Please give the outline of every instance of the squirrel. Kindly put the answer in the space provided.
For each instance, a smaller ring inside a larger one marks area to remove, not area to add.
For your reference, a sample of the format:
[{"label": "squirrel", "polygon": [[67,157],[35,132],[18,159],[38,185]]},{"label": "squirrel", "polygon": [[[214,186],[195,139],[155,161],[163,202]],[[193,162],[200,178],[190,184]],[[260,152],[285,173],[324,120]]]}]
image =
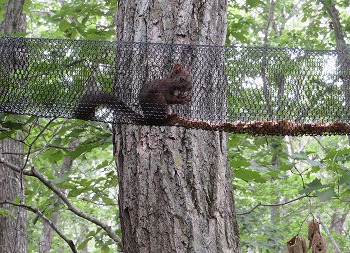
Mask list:
[{"label": "squirrel", "polygon": [[179,64],[174,64],[172,71],[168,77],[161,79],[153,80],[145,83],[142,87],[139,94],[139,101],[147,124],[158,125],[166,124],[170,119],[176,117],[177,115],[172,113],[170,105],[177,104],[185,104],[191,101],[192,79],[190,73],[190,66],[188,65],[184,68]]},{"label": "squirrel", "polygon": [[184,69],[180,64],[175,64],[170,75],[164,78],[150,81],[147,82],[142,85],[138,98],[143,114],[142,115],[126,105],[125,103],[121,101],[113,94],[102,91],[86,92],[73,113],[73,117],[78,119],[89,120],[94,119],[96,108],[100,106],[105,106],[112,109],[116,115],[122,115],[137,124],[152,125],[164,125],[178,115],[172,113],[170,105],[177,104],[185,104],[191,101],[192,79],[190,73],[190,68],[188,64]]}]

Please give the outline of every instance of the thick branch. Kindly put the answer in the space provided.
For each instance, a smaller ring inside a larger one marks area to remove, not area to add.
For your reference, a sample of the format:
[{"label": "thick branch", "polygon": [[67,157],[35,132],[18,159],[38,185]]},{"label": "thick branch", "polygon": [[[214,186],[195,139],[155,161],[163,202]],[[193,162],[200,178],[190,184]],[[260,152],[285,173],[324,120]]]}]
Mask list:
[{"label": "thick branch", "polygon": [[28,205],[23,204],[19,204],[11,202],[5,200],[0,202],[0,205],[8,204],[22,208],[23,208],[34,213],[40,217],[43,221],[50,225],[50,226],[63,240],[67,242],[67,243],[70,247],[72,251],[72,252],[76,253],[78,252],[73,241],[69,239],[58,229],[54,223],[50,220],[39,210]]},{"label": "thick branch", "polygon": [[345,51],[347,48],[345,40],[345,35],[342,29],[339,16],[339,12],[336,8],[334,2],[335,1],[329,1],[321,0],[321,1],[330,17],[332,21],[335,37],[337,50]]},{"label": "thick branch", "polygon": [[200,129],[212,131],[222,131],[236,133],[244,133],[256,135],[276,135],[283,136],[287,135],[291,136],[302,135],[313,135],[350,134],[350,123],[337,122],[325,123],[299,123],[287,120],[271,121],[263,120],[259,121],[243,122],[239,121],[235,122],[214,122],[195,120],[191,120],[174,115],[173,114],[167,125],[187,128]]},{"label": "thick branch", "polygon": [[[72,204],[62,191],[53,184],[49,179],[44,176],[33,167],[31,170],[22,170],[22,173],[27,176],[31,176],[36,178],[52,191],[66,204],[67,208],[75,214],[82,218],[87,220],[102,228],[108,235],[112,239],[117,243],[120,248],[122,248],[122,242],[121,240],[112,229],[110,226],[91,216],[81,211]],[[8,162],[1,157],[0,158],[0,162],[12,170],[20,174],[22,169]]]}]

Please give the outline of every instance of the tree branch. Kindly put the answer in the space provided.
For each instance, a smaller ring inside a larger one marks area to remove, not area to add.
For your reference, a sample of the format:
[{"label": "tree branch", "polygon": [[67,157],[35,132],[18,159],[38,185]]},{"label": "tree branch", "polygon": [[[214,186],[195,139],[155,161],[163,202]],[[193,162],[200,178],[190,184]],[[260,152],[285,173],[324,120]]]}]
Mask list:
[{"label": "tree branch", "polygon": [[122,241],[115,233],[110,226],[95,218],[81,211],[72,204],[62,191],[58,188],[47,178],[39,172],[33,167],[29,170],[22,170],[18,167],[8,162],[1,157],[0,158],[0,162],[12,170],[18,173],[22,173],[27,176],[31,176],[36,178],[57,195],[66,205],[68,209],[78,216],[91,222],[100,227],[107,233],[110,238],[116,242],[122,250]]},{"label": "tree branch", "polygon": [[48,127],[56,118],[53,118],[49,120],[49,121],[39,133],[39,134],[36,135],[34,139],[31,143],[31,144],[28,145],[28,150],[26,158],[22,168],[22,170],[25,168],[28,162],[30,153],[31,153],[31,148],[32,150],[33,145],[44,132]]},{"label": "tree branch", "polygon": [[329,231],[327,227],[323,222],[321,218],[321,215],[319,214],[317,214],[317,218],[319,222],[332,242],[332,243],[335,248],[337,253],[342,253],[338,245],[333,237]]},{"label": "tree branch", "polygon": [[10,202],[6,200],[0,202],[0,205],[9,204],[18,207],[23,208],[34,213],[40,217],[43,221],[50,225],[50,226],[63,240],[67,242],[71,249],[73,253],[78,253],[78,252],[75,245],[73,241],[69,239],[58,229],[54,223],[50,220],[39,210],[28,205],[15,203],[14,202]]},{"label": "tree branch", "polygon": [[343,31],[340,20],[339,12],[336,8],[335,3],[336,2],[332,1],[321,0],[321,2],[325,8],[330,17],[332,21],[333,27],[336,43],[337,50],[342,50],[342,51],[347,49],[347,47],[345,39],[345,34]]},{"label": "tree branch", "polygon": [[244,215],[248,214],[252,212],[257,208],[261,206],[266,207],[273,207],[286,205],[291,203],[302,199],[306,197],[310,197],[306,195],[304,195],[299,197],[298,197],[294,199],[281,203],[271,204],[263,204],[260,202],[252,208],[249,210],[244,212],[238,213],[236,214],[239,215]]}]

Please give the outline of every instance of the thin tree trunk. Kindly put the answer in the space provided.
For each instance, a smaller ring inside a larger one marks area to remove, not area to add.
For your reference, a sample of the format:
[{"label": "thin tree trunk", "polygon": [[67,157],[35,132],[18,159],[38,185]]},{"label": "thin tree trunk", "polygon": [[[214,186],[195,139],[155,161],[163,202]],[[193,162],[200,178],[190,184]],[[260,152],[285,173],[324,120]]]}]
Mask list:
[{"label": "thin tree trunk", "polygon": [[[239,237],[231,179],[231,171],[228,165],[226,139],[226,133],[184,129],[173,127],[147,127],[117,125],[114,129],[114,145],[120,186],[119,191],[119,205],[124,248],[124,252],[240,252]],[[223,45],[226,34],[226,1],[147,1],[126,0],[118,2],[117,25],[118,39],[122,41],[141,41],[175,43]],[[196,51],[192,59],[181,58],[190,64],[192,69],[203,75],[203,83],[194,76],[194,93],[200,91],[210,93],[202,96],[194,96],[193,104],[201,108],[210,108],[200,114],[201,118],[214,115],[224,121],[226,84],[223,78],[216,80],[213,76],[224,77],[224,67],[222,55],[218,50],[215,58],[207,58],[212,53]],[[169,59],[169,55],[164,55],[164,59]],[[213,64],[207,66],[202,62]],[[145,55],[150,59],[153,55]]]},{"label": "thin tree trunk", "polygon": [[342,211],[338,209],[334,209],[331,217],[331,221],[330,230],[334,230],[337,234],[341,235],[343,234],[345,230],[344,227],[346,224],[347,218],[350,212],[350,210],[348,210],[343,213],[340,212]]},{"label": "thin tree trunk", "polygon": [[[344,52],[338,55],[337,63],[339,67],[339,77],[343,83],[345,100],[345,103],[348,109],[350,105],[350,77],[349,73],[350,61],[347,54],[345,52],[348,48],[345,39],[345,34],[343,31],[340,21],[339,11],[336,8],[334,1],[330,1],[320,0],[326,10],[332,21],[332,22],[336,44],[336,49]],[[349,115],[345,115],[350,118],[350,113]],[[348,135],[349,140],[350,140],[350,136]]]},{"label": "thin tree trunk", "polygon": [[[48,253],[50,252],[53,238],[55,232],[48,223],[45,222],[43,225],[42,233],[40,238],[39,253]],[[57,211],[53,212],[51,216],[50,221],[55,224],[56,224],[60,213],[58,209]],[[53,206],[54,202],[53,204],[50,206]]]},{"label": "thin tree trunk", "polygon": [[[26,211],[20,208],[11,206],[0,206],[9,211],[8,215],[4,216],[0,216],[0,252],[23,253],[27,252],[26,231]],[[20,175],[5,167],[4,165],[0,164],[0,201],[3,200],[14,201],[17,197],[22,197],[21,186],[21,180]],[[23,156],[19,155],[7,154],[6,153],[23,153],[23,146],[19,143],[11,139],[6,139],[0,142],[0,149],[2,153],[1,156],[6,160],[20,167],[23,166]]]},{"label": "thin tree trunk", "polygon": [[[40,240],[39,253],[49,253],[51,249],[53,237],[55,232],[52,228],[49,223],[44,223],[42,232]],[[69,156],[66,156],[62,165],[60,171],[56,171],[56,176],[58,179],[62,175],[68,171],[70,171],[72,167],[73,161]],[[57,223],[59,219],[60,211],[59,209],[54,211],[51,215],[51,219],[50,219],[52,223],[57,224]],[[80,141],[76,139],[70,143],[69,148],[70,148],[74,149]],[[53,207],[56,204],[60,204],[62,201],[58,199],[50,205]],[[60,189],[63,191],[64,193],[64,189]]]},{"label": "thin tree trunk", "polygon": [[[9,206],[1,206],[1,208],[8,210],[9,214],[5,216],[0,216],[0,252],[23,253],[27,252],[26,223],[26,211],[17,207]],[[24,0],[9,0],[5,7],[4,19],[0,24],[1,31],[6,34],[11,34],[25,31],[25,17],[22,12],[23,8]],[[13,201],[18,198],[24,199],[24,194],[22,190],[23,183],[20,175],[0,164],[0,201],[3,200]],[[6,160],[19,167],[23,167],[23,156],[15,153],[23,153],[23,145],[22,143],[12,139],[6,139],[0,142],[0,155]]]}]

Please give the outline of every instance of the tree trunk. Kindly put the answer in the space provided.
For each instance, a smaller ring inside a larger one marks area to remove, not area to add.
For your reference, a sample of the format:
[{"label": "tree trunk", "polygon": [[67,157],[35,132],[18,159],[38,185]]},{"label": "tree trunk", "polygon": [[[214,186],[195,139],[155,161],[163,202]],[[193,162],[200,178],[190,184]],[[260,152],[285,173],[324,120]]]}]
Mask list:
[{"label": "tree trunk", "polygon": [[[200,130],[190,130],[174,127],[160,127],[115,125],[114,130],[114,150],[117,162],[119,181],[119,203],[124,252],[240,252],[238,227],[236,217],[231,174],[227,157],[226,134],[222,132],[212,132]],[[140,41],[193,44],[224,45],[226,33],[226,1],[148,1],[122,0],[118,2],[117,25],[117,36],[120,41]],[[210,108],[200,112],[201,119],[214,114],[218,119],[224,120],[226,83],[224,78],[216,81],[215,76],[224,77],[224,70],[223,58],[218,49],[208,48],[208,52],[196,51],[191,59],[182,59],[189,63],[194,71],[194,93],[201,91],[208,93],[201,96],[194,96],[193,104],[201,108]],[[207,59],[210,50],[215,51],[216,58]],[[203,59],[211,66],[205,66]],[[153,55],[143,55],[149,58]],[[196,116],[194,111],[189,113]],[[163,65],[156,66],[161,69]],[[163,56],[168,59],[168,55]]]},{"label": "tree trunk", "polygon": [[[336,50],[347,51],[348,49],[345,38],[345,34],[343,31],[342,26],[340,22],[340,17],[339,12],[336,8],[335,3],[336,2],[330,1],[320,0],[326,10],[332,21],[334,33],[336,44]],[[339,72],[339,77],[343,84],[344,89],[345,103],[348,109],[350,105],[350,76],[349,72],[350,64],[350,60],[345,52],[338,55],[337,63],[339,67],[338,74]],[[350,142],[350,135],[348,135],[349,140]],[[345,115],[349,117],[350,115]]]},{"label": "tree trunk", "polygon": [[23,10],[24,0],[9,0],[5,8],[6,10],[5,9],[4,19],[2,23],[0,23],[0,28],[3,33],[7,35],[15,34],[16,33],[21,32],[25,32],[26,30],[26,26],[25,15],[23,14]]},{"label": "tree trunk", "polygon": [[[27,252],[26,231],[26,210],[8,205],[0,206],[8,211],[8,215],[4,216],[0,216],[0,252],[23,253]],[[13,201],[17,198],[22,197],[20,175],[5,167],[4,165],[0,164],[0,201],[4,200]],[[0,146],[1,154],[4,159],[17,166],[22,167],[23,165],[23,155],[6,154],[9,153],[23,153],[23,147],[20,143],[11,139],[7,139],[0,142]]]},{"label": "tree trunk", "polygon": [[331,217],[331,221],[330,230],[334,230],[338,235],[342,235],[343,234],[345,230],[344,228],[346,224],[347,218],[350,212],[350,210],[348,210],[343,213],[340,212],[343,210],[335,209],[334,209]]},{"label": "tree trunk", "polygon": [[[39,253],[49,253],[51,250],[53,238],[55,232],[49,224],[45,222],[43,226],[42,232],[40,240]],[[71,170],[72,168],[73,160],[68,156],[66,156],[61,167],[60,171],[56,171],[55,175],[58,179],[59,178],[67,172]],[[50,219],[52,223],[57,224],[60,214],[60,209],[59,209],[52,212],[51,215]],[[70,148],[74,149],[80,141],[77,138],[70,143],[69,148]],[[56,199],[51,205],[52,209],[57,204],[59,204],[63,201],[60,199]],[[63,192],[64,192],[64,189],[59,189]]]},{"label": "tree trunk", "polygon": [[[53,237],[55,231],[51,228],[49,224],[45,222],[43,225],[43,227],[40,239],[39,249],[39,253],[49,253],[51,249]],[[53,212],[50,218],[50,221],[55,224],[57,224],[60,212],[57,210],[58,211]],[[54,203],[50,205],[52,206],[55,204]]]},{"label": "tree trunk", "polygon": [[[7,205],[0,207],[5,209],[10,213],[5,216],[0,216],[0,252],[23,253],[27,252],[26,223],[26,211],[20,208]],[[4,19],[0,24],[0,30],[5,34],[11,34],[25,31],[25,17],[22,12],[23,8],[24,0],[9,0],[5,7]],[[13,201],[19,197],[23,200],[25,192],[21,191],[22,184],[20,175],[0,164],[0,201],[4,200]],[[6,160],[19,167],[23,167],[23,155],[18,155],[18,153],[23,153],[23,144],[20,142],[10,138],[0,142],[0,155]]]}]

